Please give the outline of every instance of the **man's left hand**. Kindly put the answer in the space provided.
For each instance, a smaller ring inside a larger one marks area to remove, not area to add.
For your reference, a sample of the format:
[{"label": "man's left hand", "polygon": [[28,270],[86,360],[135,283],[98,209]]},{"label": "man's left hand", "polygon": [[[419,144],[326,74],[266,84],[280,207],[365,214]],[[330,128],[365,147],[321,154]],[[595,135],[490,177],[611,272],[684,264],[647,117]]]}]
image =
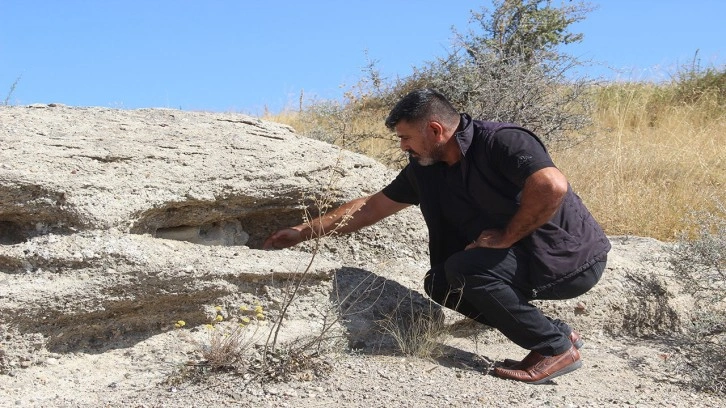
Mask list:
[{"label": "man's left hand", "polygon": [[504,230],[493,229],[483,230],[477,239],[468,245],[467,245],[465,249],[470,249],[479,247],[486,248],[499,248],[497,249],[509,248],[512,244],[505,240]]}]

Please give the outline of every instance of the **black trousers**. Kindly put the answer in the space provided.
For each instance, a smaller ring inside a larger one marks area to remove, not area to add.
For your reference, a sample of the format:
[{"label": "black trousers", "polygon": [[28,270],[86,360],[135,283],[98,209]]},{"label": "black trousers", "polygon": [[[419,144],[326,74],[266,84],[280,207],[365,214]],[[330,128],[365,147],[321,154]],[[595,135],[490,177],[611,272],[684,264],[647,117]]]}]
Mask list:
[{"label": "black trousers", "polygon": [[[455,253],[444,263],[433,267],[426,275],[424,282],[425,290],[432,300],[479,322],[494,327],[519,346],[549,356],[560,354],[568,350],[572,345],[569,338],[572,328],[560,320],[547,317],[536,307],[530,303],[532,290],[528,277],[537,270],[529,270],[526,255],[513,249],[498,249],[476,248]],[[537,293],[537,299],[567,299],[576,297],[588,291],[600,280],[607,261],[603,260],[570,279]]]}]

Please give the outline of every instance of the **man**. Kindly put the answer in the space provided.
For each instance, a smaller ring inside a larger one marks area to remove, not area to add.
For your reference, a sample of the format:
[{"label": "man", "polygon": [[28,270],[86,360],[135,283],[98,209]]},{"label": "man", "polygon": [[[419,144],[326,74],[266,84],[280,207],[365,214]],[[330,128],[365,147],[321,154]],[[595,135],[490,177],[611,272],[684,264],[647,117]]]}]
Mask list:
[{"label": "man", "polygon": [[386,126],[398,134],[401,149],[409,153],[411,161],[388,186],[372,196],[355,199],[328,213],[308,226],[299,225],[273,233],[264,244],[264,248],[285,248],[335,228],[337,233],[348,233],[372,224],[410,205],[419,205],[429,230],[431,267],[424,280],[425,290],[434,301],[499,330],[510,340],[531,352],[521,361],[508,360],[493,372],[500,377],[537,384],[580,368],[582,339],[564,322],[546,317],[529,301],[533,299],[569,299],[583,294],[597,283],[603,272],[610,243],[600,227],[573,191],[565,177],[554,165],[542,142],[530,131],[511,124],[476,121],[466,114],[459,114],[442,94],[430,89],[412,91],[399,101],[386,119]]}]

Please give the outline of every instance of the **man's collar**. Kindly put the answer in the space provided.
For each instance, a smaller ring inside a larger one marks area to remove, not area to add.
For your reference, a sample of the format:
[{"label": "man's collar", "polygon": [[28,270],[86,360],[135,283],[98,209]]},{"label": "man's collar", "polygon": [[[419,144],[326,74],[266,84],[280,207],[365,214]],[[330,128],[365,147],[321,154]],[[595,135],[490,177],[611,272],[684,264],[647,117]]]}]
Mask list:
[{"label": "man's collar", "polygon": [[460,123],[454,135],[461,151],[463,157],[465,157],[468,150],[471,145],[473,138],[474,133],[472,119],[469,115],[465,113],[461,113]]}]

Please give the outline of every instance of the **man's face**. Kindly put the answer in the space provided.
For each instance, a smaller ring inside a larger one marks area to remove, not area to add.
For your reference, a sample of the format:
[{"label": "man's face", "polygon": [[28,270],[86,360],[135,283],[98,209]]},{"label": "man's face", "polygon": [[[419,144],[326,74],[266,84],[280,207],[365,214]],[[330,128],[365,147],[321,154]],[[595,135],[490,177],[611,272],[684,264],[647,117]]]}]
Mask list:
[{"label": "man's face", "polygon": [[435,141],[435,133],[429,122],[421,123],[412,123],[405,121],[400,121],[395,127],[395,131],[400,140],[400,148],[406,152],[422,166],[428,166],[443,160],[444,152],[444,143]]}]

